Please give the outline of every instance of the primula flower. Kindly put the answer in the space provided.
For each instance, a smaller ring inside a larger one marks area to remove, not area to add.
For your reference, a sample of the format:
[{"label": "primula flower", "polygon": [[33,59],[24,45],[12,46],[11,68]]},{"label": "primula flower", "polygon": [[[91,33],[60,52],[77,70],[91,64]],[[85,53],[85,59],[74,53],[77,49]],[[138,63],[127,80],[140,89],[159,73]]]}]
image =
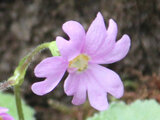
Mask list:
[{"label": "primula flower", "polygon": [[0,120],[14,120],[13,117],[6,113],[8,110],[7,108],[0,107]]},{"label": "primula flower", "polygon": [[50,92],[55,88],[62,78],[66,70],[67,70],[69,74],[64,83],[64,89],[65,93],[69,96],[73,96],[72,103],[76,105],[79,105],[84,103],[86,99],[88,93],[88,98],[91,106],[98,110],[104,110],[108,108],[107,94],[110,94],[119,99],[123,95],[124,89],[123,84],[118,74],[113,71],[98,64],[108,64],[116,62],[120,60],[125,57],[129,50],[130,46],[130,39],[128,35],[123,35],[120,40],[116,41],[117,31],[117,25],[114,20],[110,19],[108,29],[106,29],[103,17],[99,12],[97,16],[88,29],[87,34],[81,24],[75,21],[69,21],[63,24],[63,29],[65,33],[69,36],[69,41],[63,38],[58,36],[56,39],[56,43],[61,55],[62,56],[50,57],[45,59],[37,65],[34,72],[36,76],[42,78],[47,78],[43,81],[32,84],[32,90],[35,94],[39,95],[43,95]]}]

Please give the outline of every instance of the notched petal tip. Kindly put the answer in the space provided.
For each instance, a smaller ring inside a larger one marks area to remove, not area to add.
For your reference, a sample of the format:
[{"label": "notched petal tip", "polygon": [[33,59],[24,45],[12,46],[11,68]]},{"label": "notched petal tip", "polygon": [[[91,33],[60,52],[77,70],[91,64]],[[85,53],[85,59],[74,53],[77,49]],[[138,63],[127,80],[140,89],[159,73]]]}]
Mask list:
[{"label": "notched petal tip", "polygon": [[61,37],[57,37],[56,39],[56,43],[62,56],[68,59],[69,60],[76,56],[80,53],[84,43],[85,37],[85,31],[82,25],[79,23],[75,21],[69,21],[65,23],[64,23],[62,27],[63,31],[68,35],[69,39],[68,41]]},{"label": "notched petal tip", "polygon": [[102,12],[98,12],[97,15],[97,17],[102,17],[103,18],[102,14],[100,13]]},{"label": "notched petal tip", "polygon": [[34,83],[31,87],[32,90],[34,94],[41,96],[45,95],[46,94],[48,93],[44,93],[40,86],[36,83]]},{"label": "notched petal tip", "polygon": [[58,36],[57,35],[56,40],[62,40],[60,39],[64,40],[66,39],[62,38],[64,37]]},{"label": "notched petal tip", "polygon": [[[60,36],[57,36],[56,39],[56,45],[61,47],[63,44],[67,44],[68,42],[69,41]],[[61,44],[62,44],[62,45],[61,46]]]},{"label": "notched petal tip", "polygon": [[113,84],[113,86],[109,89],[106,91],[113,96],[118,99],[122,97],[124,94],[124,86],[121,80],[120,79],[119,84],[115,84],[117,83]]},{"label": "notched petal tip", "polygon": [[114,32],[115,38],[116,38],[118,30],[118,26],[116,22],[112,19],[109,20],[108,29],[107,30],[108,34],[113,34]]},{"label": "notched petal tip", "polygon": [[110,18],[112,19],[109,19],[109,23],[116,23],[114,19]]},{"label": "notched petal tip", "polygon": [[85,35],[85,31],[83,27],[79,22],[75,21],[71,21],[73,20],[65,22],[62,26],[63,31],[68,35],[71,40],[76,39],[77,39],[77,35],[81,37],[84,37]]},{"label": "notched petal tip", "polygon": [[102,12],[98,12],[96,17],[94,21],[98,20],[100,22],[104,22],[104,18],[102,14],[100,13]]},{"label": "notched petal tip", "polygon": [[[97,97],[97,101],[95,101],[94,105],[93,102],[92,104],[90,100],[90,105],[94,108],[99,111],[104,111],[108,109],[109,108],[109,104],[107,100],[107,98],[103,100],[98,100],[98,99]],[[105,101],[104,102],[104,100],[105,100]]]},{"label": "notched petal tip", "polygon": [[73,98],[72,101],[73,106],[74,105],[78,105],[76,106],[83,104],[85,101],[84,102],[78,101],[77,100]]},{"label": "notched petal tip", "polygon": [[124,89],[123,84],[121,87],[117,88],[117,93],[114,95],[113,96],[118,99],[122,97],[124,94]]},{"label": "notched petal tip", "polygon": [[100,108],[95,108],[99,111],[104,111],[108,109],[109,107],[109,105],[105,105]]},{"label": "notched petal tip", "polygon": [[72,24],[79,25],[81,24],[76,21],[72,20],[71,20],[66,22],[62,25],[62,30],[63,28],[64,32],[69,28],[70,28],[70,26],[74,25]]},{"label": "notched petal tip", "polygon": [[131,41],[130,37],[126,34],[124,34],[121,39],[125,39],[126,43],[128,43],[129,47],[131,45]]},{"label": "notched petal tip", "polygon": [[124,52],[126,55],[124,57],[126,56],[131,46],[131,41],[130,37],[126,34],[124,34],[121,38],[121,39],[116,42],[120,44],[121,42],[121,46],[124,47],[124,48],[126,52]]}]

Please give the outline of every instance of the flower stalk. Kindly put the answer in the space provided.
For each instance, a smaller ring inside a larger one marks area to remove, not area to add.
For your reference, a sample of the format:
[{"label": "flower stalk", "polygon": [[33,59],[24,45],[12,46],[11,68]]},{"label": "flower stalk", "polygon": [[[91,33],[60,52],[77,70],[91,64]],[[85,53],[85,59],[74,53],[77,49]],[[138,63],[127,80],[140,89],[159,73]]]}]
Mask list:
[{"label": "flower stalk", "polygon": [[[21,71],[25,70],[26,71],[34,56],[42,50],[49,47],[50,43],[44,43],[42,44],[37,47],[30,53],[25,57],[24,56],[25,61],[24,61],[23,65],[21,65],[20,69]],[[23,60],[23,59],[22,58],[22,60]]]},{"label": "flower stalk", "polygon": [[0,91],[3,91],[7,89],[12,86],[13,82],[12,84],[12,81],[6,81],[1,83],[0,84]]},{"label": "flower stalk", "polygon": [[17,111],[19,119],[20,120],[24,120],[24,118],[22,106],[21,99],[20,91],[20,87],[21,86],[17,85],[14,87],[14,91],[16,103]]},{"label": "flower stalk", "polygon": [[[50,47],[50,43],[44,43],[40,45],[33,50],[33,51],[23,58],[21,60],[17,68],[15,69],[14,74],[13,76],[9,78],[7,82],[10,83],[12,83],[12,86],[14,86],[15,101],[16,101],[17,110],[19,118],[19,120],[24,120],[23,110],[22,107],[21,98],[20,87],[22,84],[24,80],[25,75],[29,65],[31,62],[34,56],[42,50],[46,48],[52,49]],[[3,90],[3,85],[2,88]]]}]

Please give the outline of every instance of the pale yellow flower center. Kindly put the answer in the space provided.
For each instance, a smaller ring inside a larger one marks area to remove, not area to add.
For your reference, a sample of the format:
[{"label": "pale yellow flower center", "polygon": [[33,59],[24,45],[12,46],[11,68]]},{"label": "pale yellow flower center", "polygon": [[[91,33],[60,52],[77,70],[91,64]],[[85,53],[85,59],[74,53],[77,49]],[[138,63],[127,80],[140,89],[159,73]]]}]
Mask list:
[{"label": "pale yellow flower center", "polygon": [[3,120],[2,116],[1,118],[0,116],[0,120]]},{"label": "pale yellow flower center", "polygon": [[79,55],[69,62],[69,68],[74,68],[78,71],[82,71],[86,69],[88,66],[89,56],[88,56],[84,54],[81,54]]}]

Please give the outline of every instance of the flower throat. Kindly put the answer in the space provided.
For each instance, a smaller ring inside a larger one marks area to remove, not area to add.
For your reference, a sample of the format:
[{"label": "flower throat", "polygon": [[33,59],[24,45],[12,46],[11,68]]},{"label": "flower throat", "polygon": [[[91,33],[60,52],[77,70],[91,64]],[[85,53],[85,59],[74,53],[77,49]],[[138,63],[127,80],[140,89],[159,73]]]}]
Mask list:
[{"label": "flower throat", "polygon": [[84,54],[81,54],[79,55],[69,62],[69,68],[74,68],[78,71],[82,71],[86,69],[87,69],[88,65],[89,57],[88,56]]}]

